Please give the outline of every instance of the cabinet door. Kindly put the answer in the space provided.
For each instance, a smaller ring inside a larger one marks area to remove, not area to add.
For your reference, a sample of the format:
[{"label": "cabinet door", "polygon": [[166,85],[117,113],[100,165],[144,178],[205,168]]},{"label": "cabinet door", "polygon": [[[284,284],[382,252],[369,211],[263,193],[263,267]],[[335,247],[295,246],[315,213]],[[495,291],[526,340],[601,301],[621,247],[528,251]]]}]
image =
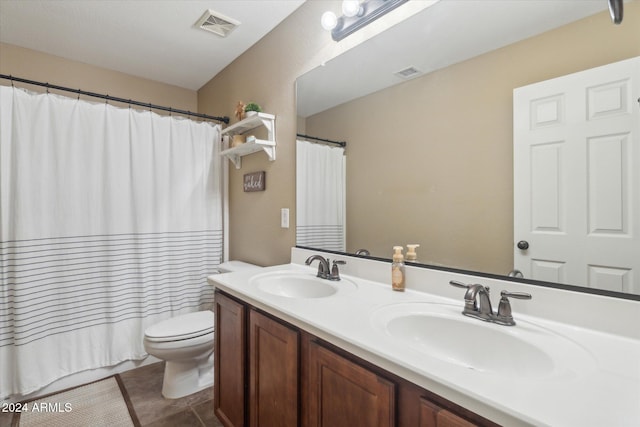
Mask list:
[{"label": "cabinet door", "polygon": [[214,355],[215,365],[214,412],[226,427],[240,427],[245,425],[245,371],[246,337],[245,333],[246,323],[246,307],[220,293],[216,293],[215,300],[215,351]]},{"label": "cabinet door", "polygon": [[266,426],[274,426],[285,427],[298,425],[298,332],[251,309],[249,317],[249,357],[250,423],[251,427]]},{"label": "cabinet door", "polygon": [[420,398],[420,420],[419,427],[477,427],[477,425],[466,420],[450,412],[423,398]]},{"label": "cabinet door", "polygon": [[310,427],[321,426],[326,427],[379,426],[377,427],[395,426],[395,385],[371,371],[354,363],[313,341],[309,343],[308,356],[308,377],[307,382],[309,402],[307,411],[308,423]]}]

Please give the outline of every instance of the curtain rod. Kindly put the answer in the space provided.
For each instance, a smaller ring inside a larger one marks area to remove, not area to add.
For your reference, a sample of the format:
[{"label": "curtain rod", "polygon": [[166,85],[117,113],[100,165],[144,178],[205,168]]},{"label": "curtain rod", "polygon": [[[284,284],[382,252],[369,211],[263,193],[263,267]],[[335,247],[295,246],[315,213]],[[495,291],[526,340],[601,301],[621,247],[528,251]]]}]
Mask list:
[{"label": "curtain rod", "polygon": [[342,147],[346,147],[346,142],[344,141],[336,141],[315,137],[302,134],[297,134],[297,137],[301,137],[307,139],[334,144],[338,145]]},{"label": "curtain rod", "polygon": [[70,92],[80,95],[88,96],[107,100],[125,103],[131,105],[141,106],[146,108],[166,111],[173,113],[181,114],[193,117],[218,121],[228,124],[230,119],[226,116],[222,117],[218,117],[177,109],[136,101],[129,99],[125,99],[97,93],[84,91],[79,89],[74,89],[70,88],[16,77],[9,75],[0,74],[0,78],[9,80],[17,82],[29,84],[44,87],[48,89],[52,89]]}]

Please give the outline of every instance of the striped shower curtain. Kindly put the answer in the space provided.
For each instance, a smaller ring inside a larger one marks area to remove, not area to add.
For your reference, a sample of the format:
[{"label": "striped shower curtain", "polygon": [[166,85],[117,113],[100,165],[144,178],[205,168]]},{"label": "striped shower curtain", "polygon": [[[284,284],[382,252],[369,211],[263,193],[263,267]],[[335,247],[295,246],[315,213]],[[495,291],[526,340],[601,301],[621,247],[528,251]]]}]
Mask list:
[{"label": "striped shower curtain", "polygon": [[146,326],[172,316],[211,307],[214,293],[205,279],[221,261],[223,241],[219,126],[173,117],[48,94],[35,94],[13,87],[0,87],[0,397],[30,393],[64,376],[84,370],[115,365],[121,361],[144,358],[143,336]]},{"label": "striped shower curtain", "polygon": [[343,147],[334,147],[298,140],[296,148],[296,245],[328,250],[345,251],[346,245],[345,223],[346,219],[345,206],[346,198],[346,165]]}]

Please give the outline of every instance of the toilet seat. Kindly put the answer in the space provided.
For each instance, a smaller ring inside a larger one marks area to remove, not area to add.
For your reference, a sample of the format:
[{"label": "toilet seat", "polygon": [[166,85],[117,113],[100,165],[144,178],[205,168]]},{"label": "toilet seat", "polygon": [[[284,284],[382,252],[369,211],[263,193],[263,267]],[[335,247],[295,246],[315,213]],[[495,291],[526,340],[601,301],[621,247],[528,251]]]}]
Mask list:
[{"label": "toilet seat", "polygon": [[212,333],[214,330],[215,317],[213,312],[206,310],[178,316],[162,321],[150,327],[145,330],[145,339],[151,342],[163,342],[185,340],[195,338]]},{"label": "toilet seat", "polygon": [[[174,399],[186,396],[212,386],[214,382],[214,366],[215,316],[212,311],[200,311],[171,318],[149,327],[145,330],[143,342],[144,348],[147,353],[165,362],[162,394],[165,398]],[[235,261],[220,266],[219,272],[242,271],[258,267]]]}]

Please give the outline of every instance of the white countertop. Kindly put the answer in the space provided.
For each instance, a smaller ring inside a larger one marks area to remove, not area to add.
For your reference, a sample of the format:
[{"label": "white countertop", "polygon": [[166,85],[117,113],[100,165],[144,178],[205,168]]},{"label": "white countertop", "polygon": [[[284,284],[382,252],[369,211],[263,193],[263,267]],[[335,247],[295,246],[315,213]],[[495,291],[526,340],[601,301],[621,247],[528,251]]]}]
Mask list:
[{"label": "white countertop", "polygon": [[[513,303],[514,318],[518,324],[512,327],[488,324],[460,315],[463,319],[498,328],[512,328],[509,333],[519,334],[519,330],[545,330],[567,339],[582,350],[576,361],[562,359],[560,366],[551,373],[521,375],[507,375],[468,369],[435,357],[425,357],[424,353],[408,346],[380,330],[375,320],[383,307],[395,304],[433,303],[447,310],[462,311],[464,293],[457,290],[455,299],[442,294],[426,292],[422,289],[443,289],[445,295],[451,292],[446,285],[432,283],[428,270],[421,272],[421,290],[408,289],[404,292],[394,292],[388,284],[343,274],[343,279],[357,283],[357,289],[339,293],[327,298],[288,298],[261,291],[251,279],[254,275],[280,271],[315,276],[316,268],[295,264],[287,264],[254,271],[231,273],[209,276],[210,282],[218,288],[383,368],[504,426],[595,426],[640,427],[640,339],[634,336],[600,331],[519,312],[519,303]],[[478,351],[509,352],[510,348],[492,348]],[[640,313],[632,304],[630,314]],[[638,328],[638,317],[633,320]]]}]

